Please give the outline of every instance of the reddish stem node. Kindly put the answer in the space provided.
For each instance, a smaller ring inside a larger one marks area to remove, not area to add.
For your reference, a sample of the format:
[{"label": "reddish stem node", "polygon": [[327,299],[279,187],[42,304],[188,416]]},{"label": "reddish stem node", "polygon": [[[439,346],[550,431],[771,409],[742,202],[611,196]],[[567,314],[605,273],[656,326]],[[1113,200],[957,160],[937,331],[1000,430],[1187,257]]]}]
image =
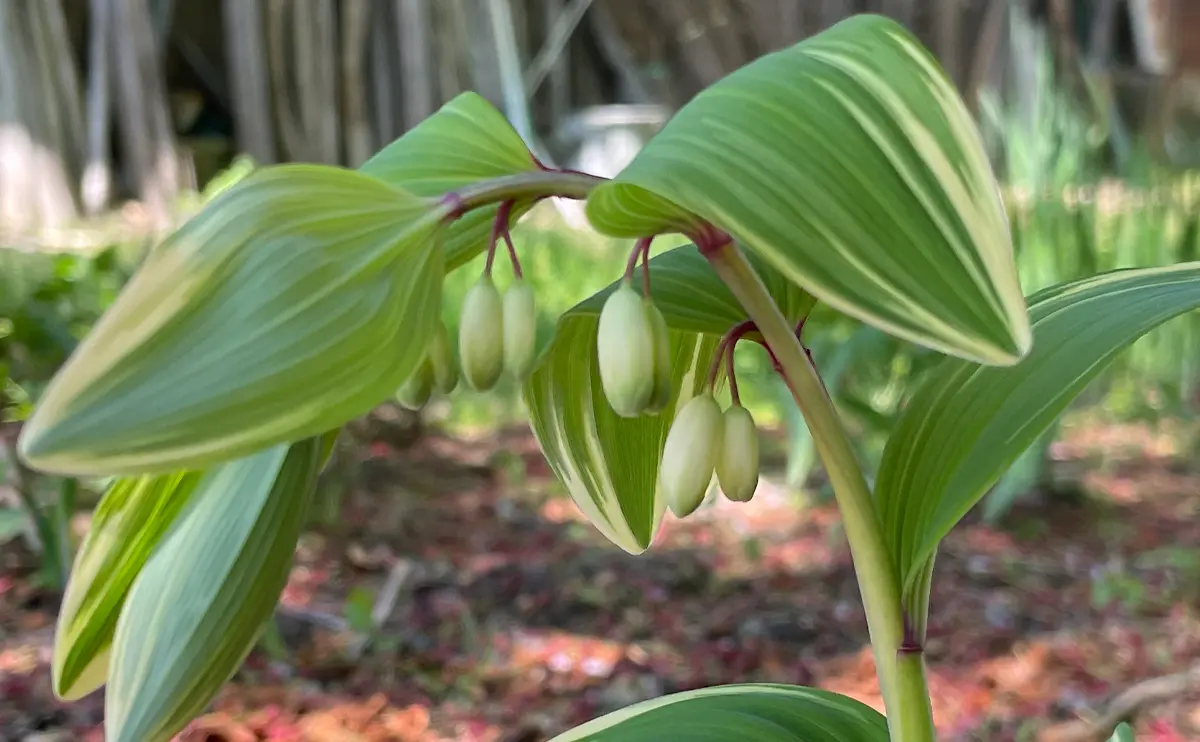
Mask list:
[{"label": "reddish stem node", "polygon": [[450,192],[443,195],[439,202],[448,207],[449,211],[444,220],[447,223],[455,221],[463,216],[466,212],[466,203],[460,194],[456,192]]},{"label": "reddish stem node", "polygon": [[693,241],[702,255],[709,256],[715,253],[732,242],[732,237],[724,231],[709,223],[705,222],[697,232],[688,235]]},{"label": "reddish stem node", "polygon": [[897,655],[918,655],[923,653],[923,648],[920,644],[906,640],[907,641],[902,642],[897,651]]}]

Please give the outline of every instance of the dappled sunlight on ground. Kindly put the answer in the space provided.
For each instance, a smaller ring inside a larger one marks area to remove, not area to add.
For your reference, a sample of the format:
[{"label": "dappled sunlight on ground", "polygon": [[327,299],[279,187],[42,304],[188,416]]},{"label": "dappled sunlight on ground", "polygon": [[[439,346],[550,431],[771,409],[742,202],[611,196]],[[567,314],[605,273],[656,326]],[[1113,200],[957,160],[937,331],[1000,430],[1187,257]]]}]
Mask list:
[{"label": "dappled sunlight on ground", "polygon": [[[180,738],[188,741],[405,742],[534,742],[602,713],[657,695],[718,683],[763,681],[819,685],[880,707],[862,608],[836,509],[831,503],[805,507],[772,480],[764,480],[752,504],[713,499],[686,521],[667,516],[651,550],[635,558],[606,543],[559,491],[527,430],[517,426],[488,439],[466,440],[431,434],[399,453],[383,442],[366,447],[339,521],[305,535],[283,597],[279,650],[257,650],[207,714]],[[1177,670],[1200,657],[1200,568],[1189,571],[1185,551],[1155,548],[1200,543],[1200,478],[1180,461],[1184,455],[1139,430],[1109,436],[1090,430],[1055,447],[1056,467],[1084,466],[1084,499],[1050,497],[1018,505],[999,531],[969,518],[939,550],[927,647],[934,712],[943,740],[1064,740],[1056,730],[1136,680]],[[27,560],[10,554],[0,580],[0,739],[18,739],[35,729],[66,734],[46,740],[99,740],[102,694],[60,705],[49,694],[47,665],[55,601],[30,583]],[[1152,742],[1199,739],[1197,702],[1178,700],[1155,709],[1140,725]],[[361,656],[359,626],[378,592],[391,582],[397,586],[395,604]],[[1152,450],[1148,456],[1130,455],[1130,439]]]}]

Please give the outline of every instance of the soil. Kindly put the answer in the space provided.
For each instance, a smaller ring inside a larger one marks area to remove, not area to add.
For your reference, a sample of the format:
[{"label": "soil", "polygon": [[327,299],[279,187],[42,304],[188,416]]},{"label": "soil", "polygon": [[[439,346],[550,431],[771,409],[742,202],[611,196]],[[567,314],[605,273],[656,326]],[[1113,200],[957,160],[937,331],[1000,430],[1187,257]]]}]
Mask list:
[{"label": "soil", "polygon": [[[713,500],[684,522],[668,517],[651,550],[634,557],[607,543],[560,492],[526,428],[515,428],[474,441],[430,432],[400,451],[382,440],[365,447],[332,525],[316,527],[301,540],[279,621],[281,648],[256,650],[205,715],[180,734],[180,740],[331,742],[536,742],[600,714],[653,696],[719,683],[764,681],[807,684],[842,692],[882,709],[848,550],[832,503],[804,505],[769,478],[748,505]],[[1200,664],[1200,471],[1168,439],[1143,425],[1072,428],[1054,450],[1054,469],[1076,484],[1072,491],[1040,492],[991,528],[971,516],[949,536],[938,554],[926,651],[935,718],[942,740],[1063,740],[1070,724],[1103,708],[1114,694],[1141,680]],[[0,740],[102,741],[103,692],[68,705],[50,693],[48,662],[58,597],[36,585],[34,560],[14,542],[0,552]],[[1184,695],[1138,713],[1138,742],[1200,740],[1200,694]],[[395,604],[365,647],[356,642],[377,593],[390,578],[402,577]]]}]

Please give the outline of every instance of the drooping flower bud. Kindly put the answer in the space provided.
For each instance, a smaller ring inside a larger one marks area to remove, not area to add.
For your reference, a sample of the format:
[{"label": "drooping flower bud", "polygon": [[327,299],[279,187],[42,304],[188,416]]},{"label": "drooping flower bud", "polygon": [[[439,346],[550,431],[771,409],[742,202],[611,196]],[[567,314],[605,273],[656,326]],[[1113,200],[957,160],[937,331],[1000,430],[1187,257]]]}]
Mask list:
[{"label": "drooping flower bud", "polygon": [[732,501],[746,502],[751,500],[758,484],[760,463],[759,454],[759,434],[751,413],[738,403],[724,412],[723,443],[716,464],[718,482],[724,495]]},{"label": "drooping flower bud", "polygon": [[501,297],[490,276],[483,276],[469,290],[465,298],[460,320],[459,337],[459,354],[464,378],[475,391],[488,391],[496,384],[503,370],[504,353],[503,308]]},{"label": "drooping flower bud", "polygon": [[449,394],[456,388],[459,380],[459,373],[457,364],[450,341],[448,331],[444,323],[439,323],[431,343],[428,358],[432,365],[434,389],[442,394]]},{"label": "drooping flower bud", "polygon": [[669,330],[664,316],[650,297],[643,297],[643,303],[653,331],[654,354],[654,386],[650,401],[642,413],[656,416],[665,408],[670,399],[672,389],[671,384],[671,366]]},{"label": "drooping flower bud", "polygon": [[613,410],[622,417],[636,417],[649,405],[655,389],[655,334],[641,297],[626,280],[606,300],[599,319],[597,339],[597,357],[602,385],[606,396]]},{"label": "drooping flower bud", "polygon": [[703,500],[721,452],[723,440],[723,417],[720,407],[711,392],[703,392],[687,402],[675,418],[667,437],[660,469],[659,478],[668,506],[677,517],[683,517],[695,511]]},{"label": "drooping flower bud", "polygon": [[432,393],[434,380],[434,367],[428,355],[418,366],[416,370],[401,386],[395,394],[397,402],[406,408],[414,411],[423,408],[428,401]]},{"label": "drooping flower bud", "polygon": [[537,320],[535,296],[532,287],[522,280],[517,280],[507,290],[503,298],[503,349],[505,369],[519,382],[523,381],[532,369],[535,359]]}]

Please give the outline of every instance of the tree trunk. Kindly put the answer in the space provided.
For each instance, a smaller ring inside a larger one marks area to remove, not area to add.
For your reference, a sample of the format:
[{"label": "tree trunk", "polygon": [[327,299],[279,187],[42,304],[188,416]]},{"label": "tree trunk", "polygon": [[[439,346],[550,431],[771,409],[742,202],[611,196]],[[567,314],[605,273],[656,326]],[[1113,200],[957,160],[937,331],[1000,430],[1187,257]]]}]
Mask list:
[{"label": "tree trunk", "polygon": [[293,45],[293,38],[300,30],[298,21],[288,13],[294,13],[294,6],[287,0],[265,0],[266,23],[271,95],[281,144],[280,153],[283,160],[302,159],[308,154],[296,97],[293,93],[293,73],[301,66],[292,63],[289,50]]},{"label": "tree trunk", "polygon": [[427,0],[396,0],[397,37],[399,41],[401,57],[401,78],[403,82],[403,119],[406,130],[413,128],[433,112],[433,79],[429,41],[433,32]]},{"label": "tree trunk", "polygon": [[388,3],[371,3],[372,16],[370,21],[371,47],[371,78],[373,102],[372,109],[377,148],[386,146],[400,134],[397,111],[399,104],[396,97],[394,81],[398,78],[396,73],[397,67],[393,51],[394,25]]},{"label": "tree trunk", "polygon": [[344,120],[344,131],[347,166],[357,167],[367,160],[372,152],[372,138],[366,103],[366,82],[364,72],[365,53],[370,30],[371,10],[368,0],[341,0],[342,22],[341,64],[345,111]]},{"label": "tree trunk", "polygon": [[105,208],[111,197],[112,179],[109,148],[111,101],[110,85],[111,79],[109,40],[111,33],[112,9],[109,0],[90,0],[90,33],[88,54],[87,129],[87,158],[82,177],[81,194],[84,207],[88,215],[96,215]]},{"label": "tree trunk", "polygon": [[489,15],[483,11],[483,3],[488,0],[440,0],[448,6],[461,30],[459,35],[465,42],[470,54],[471,84],[476,91],[494,104],[503,104],[503,92]]},{"label": "tree trunk", "polygon": [[262,165],[276,162],[276,149],[272,124],[269,83],[262,6],[259,0],[225,0],[223,9],[225,22],[228,76],[231,81],[236,140],[240,149]]},{"label": "tree trunk", "polygon": [[[24,55],[22,79],[33,78],[34,86],[21,92],[25,102],[25,121],[33,138],[31,183],[37,195],[41,226],[61,226],[78,216],[74,191],[78,180],[75,173],[81,158],[75,154],[82,137],[75,63],[61,16],[61,8],[56,0],[48,2],[27,4],[17,10],[18,17],[23,15]],[[58,15],[57,22],[50,15]]]},{"label": "tree trunk", "polygon": [[940,0],[936,6],[937,18],[935,36],[935,44],[936,52],[946,72],[956,85],[961,86],[963,82],[961,58],[961,44],[963,7],[961,0]]},{"label": "tree trunk", "polygon": [[112,40],[117,76],[117,95],[122,113],[119,120],[124,152],[127,156],[139,196],[143,200],[155,228],[162,229],[169,225],[174,198],[178,191],[179,163],[173,140],[173,135],[165,89],[156,57],[153,32],[145,0],[116,0]]}]

